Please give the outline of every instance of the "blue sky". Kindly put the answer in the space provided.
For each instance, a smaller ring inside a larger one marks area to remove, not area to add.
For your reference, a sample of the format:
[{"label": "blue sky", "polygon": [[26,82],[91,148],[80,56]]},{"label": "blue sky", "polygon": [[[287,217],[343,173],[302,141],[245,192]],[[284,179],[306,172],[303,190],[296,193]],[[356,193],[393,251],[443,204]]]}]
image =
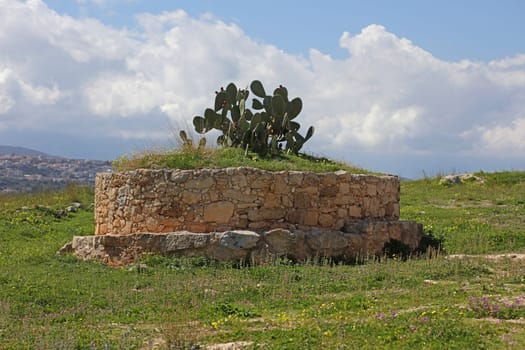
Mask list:
[{"label": "blue sky", "polygon": [[524,1],[327,1],[320,6],[318,1],[281,1],[249,2],[245,1],[57,0],[0,1],[0,144],[24,146],[70,157],[111,159],[143,148],[174,144],[175,130],[191,126],[191,117],[202,112],[211,102],[214,90],[232,81],[244,86],[254,79],[260,79],[268,86],[285,84],[293,95],[304,98],[303,125],[314,125],[317,133],[310,142],[309,152],[343,160],[375,170],[411,177],[441,173],[482,170],[525,169],[525,24],[522,18],[525,8]]},{"label": "blue sky", "polygon": [[136,27],[135,15],[143,12],[158,13],[183,9],[191,16],[197,17],[205,13],[211,13],[227,23],[234,23],[241,27],[246,34],[258,41],[274,45],[294,54],[307,54],[310,48],[316,48],[335,57],[344,57],[346,52],[338,46],[338,39],[344,31],[354,33],[371,24],[380,24],[396,35],[408,38],[417,45],[429,51],[438,58],[449,60],[491,60],[513,55],[524,50],[522,36],[525,31],[523,16],[525,12],[525,2],[518,0],[491,1],[485,0],[453,0],[435,1],[405,0],[399,1],[377,0],[362,1],[350,0],[339,0],[327,1],[325,7],[321,7],[319,1],[303,0],[268,0],[260,3],[234,0],[178,1],[149,0],[111,1],[76,1],[48,0],[46,4],[59,12],[78,17],[94,17],[112,26],[132,28]]}]

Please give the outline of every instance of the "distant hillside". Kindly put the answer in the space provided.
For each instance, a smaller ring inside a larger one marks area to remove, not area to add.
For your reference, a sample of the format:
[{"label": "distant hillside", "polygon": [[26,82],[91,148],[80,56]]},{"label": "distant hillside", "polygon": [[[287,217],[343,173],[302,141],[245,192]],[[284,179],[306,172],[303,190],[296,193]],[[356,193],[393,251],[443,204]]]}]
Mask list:
[{"label": "distant hillside", "polygon": [[41,152],[35,150],[22,147],[16,147],[10,146],[0,145],[0,154],[6,154],[10,155],[12,154],[20,156],[36,156],[51,157],[51,156],[45,153]]}]

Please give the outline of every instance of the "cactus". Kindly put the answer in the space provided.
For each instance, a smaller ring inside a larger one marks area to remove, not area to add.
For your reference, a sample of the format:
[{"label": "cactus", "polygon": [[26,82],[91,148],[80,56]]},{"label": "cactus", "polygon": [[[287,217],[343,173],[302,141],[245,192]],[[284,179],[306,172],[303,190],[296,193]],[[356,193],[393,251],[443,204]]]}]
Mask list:
[{"label": "cactus", "polygon": [[253,113],[246,105],[249,94],[248,89],[240,89],[233,83],[228,84],[227,89],[222,88],[216,92],[214,107],[206,109],[203,116],[195,116],[192,121],[196,132],[202,134],[215,129],[223,133],[216,139],[219,145],[230,147],[241,147],[262,154],[277,154],[283,150],[297,154],[304,144],[313,136],[314,128],[310,126],[304,138],[298,131],[301,125],[293,120],[298,116],[302,109],[302,100],[297,97],[290,101],[286,87],[280,86],[274,90],[273,95],[267,95],[261,81],[255,80],[249,85],[252,92],[257,98],[252,99],[252,108],[257,112]]},{"label": "cactus", "polygon": [[261,82],[257,80],[255,80],[250,84],[250,88],[255,95],[261,98],[264,98],[266,95],[264,88]]},{"label": "cactus", "polygon": [[[185,130],[180,130],[179,135],[182,141],[182,146],[185,147],[189,147],[193,148],[193,139],[189,138]],[[206,146],[207,141],[205,137],[203,137],[199,139],[197,150],[204,150]]]},{"label": "cactus", "polygon": [[181,130],[179,134],[180,137],[183,143],[183,145],[188,146],[192,146],[193,144],[192,140],[188,138],[188,137],[185,131],[183,130]]}]

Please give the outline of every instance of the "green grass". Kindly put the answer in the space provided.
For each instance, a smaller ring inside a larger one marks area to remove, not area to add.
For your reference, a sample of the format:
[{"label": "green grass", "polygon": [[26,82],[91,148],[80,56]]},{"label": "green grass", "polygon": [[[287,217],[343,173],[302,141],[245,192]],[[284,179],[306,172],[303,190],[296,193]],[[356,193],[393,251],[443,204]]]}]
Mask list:
[{"label": "green grass", "polygon": [[401,216],[405,219],[415,220],[424,224],[426,231],[444,240],[444,247],[448,253],[459,253],[476,254],[512,251],[517,252],[525,252],[525,172],[519,172],[483,173],[474,174],[484,179],[484,182],[470,182],[459,185],[445,186],[439,184],[439,179],[427,179],[416,181],[404,182],[401,187]]},{"label": "green grass", "polygon": [[301,154],[297,155],[289,154],[284,154],[272,157],[259,155],[251,152],[247,153],[239,148],[200,149],[196,147],[188,146],[177,149],[162,151],[145,151],[129,156],[124,156],[114,162],[113,167],[118,170],[131,170],[139,168],[170,168],[187,169],[237,167],[244,166],[258,168],[271,171],[291,170],[310,171],[319,173],[343,170],[353,173],[371,173],[367,170],[325,158]]},{"label": "green grass", "polygon": [[[219,264],[197,258],[179,259],[148,256],[141,262],[148,267],[110,268],[98,263],[79,261],[71,256],[59,256],[55,252],[74,235],[88,235],[93,233],[92,191],[71,187],[64,192],[0,197],[0,349],[202,349],[205,345],[236,341],[252,341],[253,348],[270,349],[520,349],[525,347],[525,262],[510,259],[494,260],[479,258],[453,259],[442,256],[401,261],[394,259],[371,260],[361,265],[295,265],[284,260],[268,266],[240,266],[236,264]],[[402,219],[417,219],[436,236],[444,239],[444,248],[450,253],[525,252],[525,185],[522,172],[483,175],[487,182],[444,187],[435,179],[402,183]],[[85,206],[80,211],[63,216],[56,213],[74,201],[81,201]]]}]

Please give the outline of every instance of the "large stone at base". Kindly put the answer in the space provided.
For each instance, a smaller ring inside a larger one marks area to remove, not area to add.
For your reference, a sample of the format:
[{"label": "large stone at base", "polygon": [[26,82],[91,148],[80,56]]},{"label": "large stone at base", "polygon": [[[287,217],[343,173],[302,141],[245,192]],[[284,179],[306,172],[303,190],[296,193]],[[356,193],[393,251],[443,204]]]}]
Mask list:
[{"label": "large stone at base", "polygon": [[374,255],[381,255],[387,243],[397,241],[412,251],[416,250],[422,237],[422,225],[412,221],[356,221],[346,223],[343,231],[319,229],[309,231],[280,229],[258,232],[242,230],[232,230],[224,232],[198,233],[183,231],[168,233],[143,233],[123,235],[75,236],[72,242],[65,245],[59,252],[64,253],[70,252],[82,259],[101,261],[109,265],[118,266],[132,263],[146,253],[150,253],[168,256],[201,256],[220,261],[237,261],[241,260],[268,261],[268,258],[285,257],[298,261],[305,261],[315,257],[338,258],[350,261]]},{"label": "large stone at base", "polygon": [[398,241],[406,245],[408,249],[414,250],[418,248],[420,242],[422,237],[422,225],[414,221],[356,221],[354,222],[347,222],[344,227],[344,232],[353,233],[363,237],[365,246],[364,249],[368,254],[375,255],[381,254],[385,243],[392,241],[390,240]]}]

